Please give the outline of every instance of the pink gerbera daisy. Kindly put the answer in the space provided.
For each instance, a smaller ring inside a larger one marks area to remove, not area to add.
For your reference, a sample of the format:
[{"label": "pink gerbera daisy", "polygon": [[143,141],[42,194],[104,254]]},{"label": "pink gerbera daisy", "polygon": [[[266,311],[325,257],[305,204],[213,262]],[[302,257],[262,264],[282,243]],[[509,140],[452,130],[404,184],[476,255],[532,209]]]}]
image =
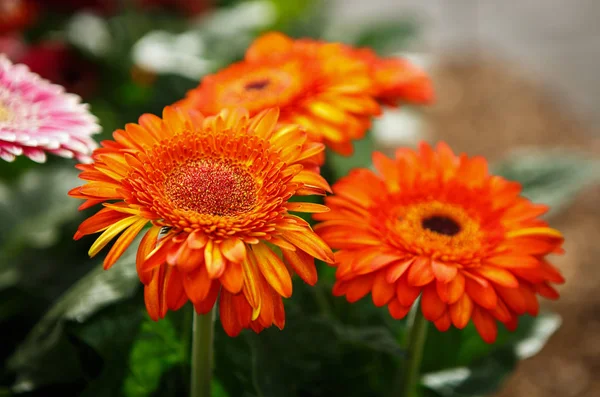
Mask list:
[{"label": "pink gerbera daisy", "polygon": [[98,146],[90,136],[99,132],[100,128],[95,117],[89,111],[87,105],[80,102],[80,97],[65,92],[63,87],[53,84],[31,72],[27,66],[20,64],[13,64],[4,56],[0,56],[0,158],[11,162],[19,155],[24,155],[37,162],[45,162],[46,152],[69,158],[75,157],[80,161],[88,161],[90,153]]}]

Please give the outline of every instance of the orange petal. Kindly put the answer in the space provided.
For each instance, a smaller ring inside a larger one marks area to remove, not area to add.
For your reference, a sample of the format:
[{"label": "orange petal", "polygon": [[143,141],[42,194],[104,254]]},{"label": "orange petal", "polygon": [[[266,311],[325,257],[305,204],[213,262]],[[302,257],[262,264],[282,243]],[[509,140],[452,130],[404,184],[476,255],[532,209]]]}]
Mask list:
[{"label": "orange petal", "polygon": [[238,293],[242,290],[243,286],[244,277],[241,263],[237,262],[228,262],[228,263],[223,274],[219,279],[225,289],[234,294]]},{"label": "orange petal", "polygon": [[388,309],[390,313],[390,314],[393,318],[398,320],[404,318],[409,312],[411,308],[411,306],[403,306],[395,299],[388,304]]},{"label": "orange petal", "polygon": [[254,40],[254,41],[247,50],[245,56],[246,60],[254,61],[259,60],[279,54],[284,54],[292,50],[293,44],[293,40],[281,33],[277,32],[268,32]]},{"label": "orange petal", "polygon": [[328,263],[333,263],[334,261],[332,252],[328,245],[310,229],[308,229],[301,232],[299,231],[289,231],[287,230],[283,232],[282,237],[292,244],[316,258]]},{"label": "orange petal", "polygon": [[141,219],[139,216],[130,216],[120,220],[108,227],[94,242],[90,248],[88,252],[89,256],[93,257],[101,250],[114,238],[120,233]]},{"label": "orange petal", "polygon": [[[189,236],[187,242],[182,244],[178,250],[174,259],[176,265],[180,271],[185,272],[193,271],[199,267],[203,267],[204,261],[204,249],[193,249],[189,247]],[[167,255],[167,262],[169,258]]]},{"label": "orange petal", "polygon": [[390,192],[394,192],[399,191],[400,187],[398,182],[400,178],[397,165],[396,166],[395,162],[383,154],[379,152],[375,152],[372,154],[373,166],[377,169],[378,173],[382,176]]},{"label": "orange petal", "polygon": [[476,328],[478,332],[486,343],[492,343],[496,340],[497,334],[497,326],[496,321],[484,308],[476,307],[473,312],[472,318]]},{"label": "orange petal", "polygon": [[272,325],[274,317],[274,309],[273,296],[278,295],[280,296],[277,292],[273,290],[265,279],[261,276],[261,287],[260,289],[262,294],[261,301],[262,302],[260,314],[257,320],[263,327],[269,327]]},{"label": "orange petal", "polygon": [[407,283],[406,276],[404,276],[397,281],[396,288],[396,295],[399,302],[402,306],[412,306],[412,305],[421,292],[421,288],[411,286]]},{"label": "orange petal", "polygon": [[[371,262],[370,266],[370,270],[376,271],[391,264],[392,262],[399,261],[403,260],[405,257],[399,254],[393,253],[379,253]],[[392,281],[393,282],[396,280]]]},{"label": "orange petal", "polygon": [[257,269],[256,260],[253,251],[248,251],[248,254],[246,258],[242,263],[242,267],[244,276],[244,285],[242,290],[248,302],[253,308],[252,320],[255,320],[258,316],[260,312],[261,302],[261,295],[259,289],[259,282],[258,277],[260,277],[259,270]]},{"label": "orange petal", "polygon": [[320,175],[314,172],[306,170],[303,170],[294,176],[291,182],[294,183],[302,183],[305,187],[316,188],[325,192],[332,193],[331,189],[328,182]]},{"label": "orange petal", "polygon": [[424,257],[417,257],[410,268],[408,272],[408,280],[407,278],[409,284],[416,287],[425,285],[431,282],[435,277],[435,276],[432,270],[430,258]]},{"label": "orange petal", "polygon": [[236,238],[231,238],[224,241],[220,244],[220,249],[224,257],[230,260],[228,261],[241,263],[246,257],[246,247],[244,243],[240,240]]},{"label": "orange petal", "polygon": [[448,264],[434,260],[432,260],[431,265],[433,272],[435,276],[440,282],[447,283],[453,280],[457,273],[457,267],[453,265]]},{"label": "orange petal", "polygon": [[386,272],[383,270],[377,273],[374,280],[372,290],[372,296],[373,302],[376,306],[380,307],[386,305],[391,299],[395,297],[395,286],[393,283],[389,283],[386,278]]},{"label": "orange petal", "polygon": [[446,309],[446,305],[439,297],[434,283],[429,283],[423,290],[421,301],[421,309],[423,313],[424,317],[430,321],[435,321],[441,317],[445,313]]},{"label": "orange petal", "polygon": [[510,272],[506,270],[496,267],[488,266],[481,266],[472,270],[478,274],[499,285],[509,288],[516,288],[519,284],[517,278]]},{"label": "orange petal", "polygon": [[314,262],[314,258],[310,255],[299,249],[292,251],[285,249],[281,249],[282,253],[285,260],[292,269],[298,274],[301,279],[311,286],[316,284],[318,277],[317,271]]},{"label": "orange petal", "polygon": [[183,274],[182,279],[185,291],[190,300],[194,303],[198,303],[202,301],[207,297],[213,282],[215,282],[209,278],[206,268],[203,266],[199,266],[196,270],[189,272]]},{"label": "orange petal", "polygon": [[193,231],[188,237],[188,244],[190,248],[195,249],[199,249],[204,248],[208,241],[208,236],[202,232],[198,231]]},{"label": "orange petal", "polygon": [[510,320],[504,323],[506,329],[512,332],[516,331],[516,330],[518,326],[518,317],[514,315],[513,315]]},{"label": "orange petal", "polygon": [[224,330],[228,336],[233,337],[237,336],[241,332],[242,328],[238,321],[237,317],[237,313],[235,308],[233,304],[233,295],[227,291],[222,291],[221,296],[219,302],[219,317],[222,326]]},{"label": "orange petal", "polygon": [[165,236],[158,244],[146,257],[140,267],[140,271],[143,272],[153,269],[165,263],[166,261],[166,256],[171,247],[173,246],[172,235],[170,236]]},{"label": "orange petal", "polygon": [[144,299],[146,308],[149,315],[152,320],[157,321],[161,318],[161,314],[163,311],[161,307],[162,299],[161,300],[165,269],[166,265],[164,265],[152,270],[152,277],[150,282],[144,287]]},{"label": "orange petal", "polygon": [[467,278],[465,288],[466,292],[476,303],[484,308],[489,309],[495,309],[497,302],[497,296],[494,289],[490,284],[488,287],[483,287],[479,284]]},{"label": "orange petal", "polygon": [[95,233],[104,230],[113,224],[121,220],[130,216],[130,214],[120,212],[112,210],[113,209],[104,208],[81,223],[77,231],[75,238],[77,240],[86,235]]},{"label": "orange petal", "polygon": [[560,296],[558,292],[551,286],[547,283],[541,283],[535,285],[536,292],[547,299],[554,300],[558,299]]},{"label": "orange petal", "polygon": [[248,129],[250,131],[254,131],[258,135],[266,139],[270,138],[273,132],[274,128],[277,123],[279,116],[279,108],[271,108],[264,110],[251,119]]},{"label": "orange petal", "polygon": [[499,286],[495,289],[501,298],[514,313],[518,315],[522,315],[526,313],[527,309],[525,298],[521,292],[521,288],[506,288]]},{"label": "orange petal", "polygon": [[472,315],[473,310],[474,306],[473,302],[467,294],[463,294],[455,303],[449,306],[449,311],[452,322],[457,329],[463,329],[468,323]]},{"label": "orange petal", "polygon": [[151,281],[152,275],[152,271],[143,271],[141,267],[144,262],[144,259],[156,246],[157,241],[161,228],[156,226],[152,226],[146,233],[142,239],[138,248],[136,256],[136,269],[141,282],[146,285]]},{"label": "orange petal", "polygon": [[169,310],[178,310],[189,300],[184,290],[182,276],[177,268],[171,268],[171,273],[165,286],[166,290],[165,294],[166,296],[166,305]]},{"label": "orange petal", "polygon": [[505,323],[511,321],[512,315],[507,307],[501,299],[498,299],[498,301],[495,309],[489,312],[493,315],[494,319],[495,318],[499,321]]},{"label": "orange petal", "polygon": [[290,275],[286,267],[279,257],[269,248],[264,244],[257,244],[251,248],[254,252],[258,267],[270,286],[281,295],[285,297],[290,297],[292,293],[292,283]]},{"label": "orange petal", "polygon": [[137,221],[124,231],[115,242],[111,248],[104,261],[104,270],[108,269],[112,266],[131,244],[135,238],[148,222],[148,219],[142,218]]},{"label": "orange petal", "polygon": [[213,281],[209,292],[206,298],[202,301],[194,304],[195,311],[200,314],[206,314],[210,312],[214,306],[220,290],[220,283]]},{"label": "orange petal", "polygon": [[351,303],[355,302],[364,297],[372,288],[374,280],[374,274],[367,274],[356,278],[347,282],[348,288],[347,286],[346,299]]},{"label": "orange petal", "polygon": [[273,324],[281,330],[285,327],[285,314],[283,301],[281,295],[273,293],[274,316],[273,320]]},{"label": "orange petal", "polygon": [[465,287],[465,278],[460,271],[451,282],[447,283],[443,283],[439,281],[436,282],[437,290],[438,294],[443,301],[450,304],[454,303],[463,295]]},{"label": "orange petal", "polygon": [[540,261],[534,257],[527,255],[503,255],[487,258],[486,261],[489,264],[498,266],[504,268],[535,268],[540,266]]},{"label": "orange petal", "polygon": [[389,283],[393,283],[397,281],[405,272],[413,262],[415,258],[410,258],[410,259],[399,261],[394,263],[387,269],[386,278]]},{"label": "orange petal", "polygon": [[324,213],[330,211],[329,207],[320,204],[312,203],[293,202],[289,202],[285,205],[289,212],[290,211],[296,212],[313,213]]},{"label": "orange petal", "polygon": [[520,286],[519,288],[525,300],[526,312],[532,316],[537,316],[539,312],[539,303],[535,294],[529,287],[525,286]]},{"label": "orange petal", "polygon": [[220,277],[223,273],[225,269],[226,260],[223,256],[219,247],[213,240],[209,240],[206,245],[204,252],[204,260],[205,264],[208,274],[211,279],[216,279]]},{"label": "orange petal", "polygon": [[451,321],[450,316],[446,310],[438,319],[433,322],[435,326],[439,331],[443,332],[447,331],[450,327],[451,325]]}]

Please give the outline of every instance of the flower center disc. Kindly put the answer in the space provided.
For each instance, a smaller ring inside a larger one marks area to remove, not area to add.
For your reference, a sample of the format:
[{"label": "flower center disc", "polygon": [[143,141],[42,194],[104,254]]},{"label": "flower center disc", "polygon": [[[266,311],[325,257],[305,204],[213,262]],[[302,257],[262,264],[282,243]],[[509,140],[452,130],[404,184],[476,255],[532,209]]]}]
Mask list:
[{"label": "flower center disc", "polygon": [[253,178],[247,171],[240,167],[223,161],[207,159],[186,163],[171,173],[167,179],[165,186],[166,195],[181,209],[194,211],[201,214],[221,216],[234,216],[238,214],[249,212],[254,206],[256,202],[256,184]]},{"label": "flower center disc", "polygon": [[460,225],[452,219],[444,216],[435,215],[430,217],[423,219],[422,223],[422,227],[436,233],[448,236],[453,236],[457,234],[461,231]]},{"label": "flower center disc", "polygon": [[262,80],[258,80],[251,82],[250,82],[245,85],[245,89],[248,91],[261,90],[265,88],[269,85],[270,81],[267,79],[260,79]]}]

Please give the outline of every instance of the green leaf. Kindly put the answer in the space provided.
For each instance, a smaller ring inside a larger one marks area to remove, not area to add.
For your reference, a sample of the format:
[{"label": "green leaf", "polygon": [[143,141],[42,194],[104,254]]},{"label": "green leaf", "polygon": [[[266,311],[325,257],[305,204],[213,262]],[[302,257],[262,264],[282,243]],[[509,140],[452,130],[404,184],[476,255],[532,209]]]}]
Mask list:
[{"label": "green leaf", "polygon": [[536,203],[545,204],[551,206],[550,215],[558,212],[566,207],[580,190],[593,183],[600,181],[600,162],[584,154],[573,151],[560,150],[543,150],[521,149],[515,151],[504,160],[494,167],[494,172],[510,180],[517,181],[523,185],[523,195]]},{"label": "green leaf", "polygon": [[79,203],[67,195],[68,191],[72,188],[78,186],[80,182],[77,177],[78,171],[71,166],[65,167],[65,162],[60,165],[33,168],[19,177],[14,183],[0,185],[0,218],[5,225],[11,225],[11,228],[0,228],[0,255],[10,256],[26,246],[33,247],[46,247],[54,244],[58,236],[58,227],[67,221],[78,216],[77,207]]},{"label": "green leaf", "polygon": [[[80,395],[82,397],[92,397],[115,396],[121,394],[122,386],[128,371],[128,359],[132,345],[136,339],[141,322],[147,315],[142,306],[142,296],[136,296],[136,298],[114,304],[101,310],[88,321],[80,325],[74,324],[70,331],[82,342],[92,348],[94,353],[101,358],[101,368],[99,373],[95,371],[87,377],[91,379]],[[97,368],[98,364],[90,367]]]},{"label": "green leaf", "polygon": [[[116,265],[109,271],[104,271],[100,264],[63,294],[32,329],[23,342],[8,361],[8,368],[18,376],[14,386],[14,390],[32,390],[44,385],[63,382],[82,375],[77,360],[77,350],[68,339],[65,330],[67,322],[84,323],[100,310],[110,305],[133,296],[140,284],[135,267],[135,252],[139,242],[139,238],[131,246]],[[125,316],[122,321],[131,321]]]},{"label": "green leaf", "polygon": [[388,55],[406,49],[410,42],[418,33],[418,26],[413,19],[399,17],[373,23],[358,25],[346,25],[336,26],[335,29],[329,29],[324,35],[326,40],[343,42],[358,47],[370,47],[381,55]]},{"label": "green leaf", "polygon": [[559,328],[561,320],[559,315],[548,313],[535,318],[526,316],[521,319],[519,327],[516,332],[512,333],[502,329],[495,344],[489,346],[480,340],[472,324],[462,331],[444,333],[434,332],[428,337],[425,356],[430,362],[424,362],[425,367],[437,366],[438,370],[429,371],[422,377],[423,385],[443,397],[474,397],[492,394],[499,389],[507,377],[514,369],[518,361],[532,356],[541,350],[551,336]]},{"label": "green leaf", "polygon": [[350,156],[345,156],[335,153],[328,149],[326,153],[326,163],[323,169],[323,174],[330,184],[332,184],[342,177],[347,175],[350,171],[356,168],[369,168],[372,163],[372,153],[374,149],[374,143],[372,139],[372,134],[368,133],[363,139],[354,142],[354,153]]},{"label": "green leaf", "polygon": [[357,35],[354,45],[361,47],[369,47],[381,54],[391,53],[406,48],[411,40],[417,35],[418,31],[417,24],[411,19],[400,19],[398,20],[392,20],[384,21],[369,25],[361,30]]},{"label": "green leaf", "polygon": [[178,336],[174,327],[169,318],[156,322],[147,318],[143,323],[129,356],[129,367],[130,371],[123,385],[123,394],[128,397],[144,397],[149,396],[156,390],[159,385],[162,374],[175,365],[183,363],[187,356],[182,339]]}]

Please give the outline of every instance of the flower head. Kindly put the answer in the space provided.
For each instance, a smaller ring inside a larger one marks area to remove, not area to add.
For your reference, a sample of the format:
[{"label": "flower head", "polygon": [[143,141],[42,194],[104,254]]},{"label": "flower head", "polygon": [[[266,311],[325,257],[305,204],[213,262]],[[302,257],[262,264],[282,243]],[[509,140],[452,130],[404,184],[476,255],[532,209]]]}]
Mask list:
[{"label": "flower head", "polygon": [[478,157],[457,156],[442,142],[434,151],[428,144],[421,144],[419,151],[399,149],[394,160],[375,152],[373,159],[377,173],[364,169],[356,170],[333,186],[334,195],[325,199],[332,211],[314,216],[323,221],[314,229],[333,248],[340,249],[335,254],[337,270],[334,294],[354,302],[371,292],[374,305],[386,305],[394,318],[404,318],[417,297],[421,294],[421,311],[442,332],[452,325],[461,329],[471,320],[484,340],[490,343],[497,337],[497,320],[511,330],[517,327],[517,317],[526,313],[537,315],[539,307],[536,294],[552,299],[558,298],[558,294],[551,284],[564,282],[563,278],[546,257],[549,253],[562,253],[563,236],[538,217],[547,211],[547,206],[535,204],[520,196],[521,186],[497,176],[489,176],[485,159]]},{"label": "flower head", "polygon": [[206,76],[198,87],[190,91],[180,105],[198,110],[206,114],[214,114],[223,108],[242,106],[249,109],[251,116],[274,105],[281,109],[280,122],[298,124],[304,127],[312,140],[325,143],[337,152],[348,155],[352,153],[352,140],[362,138],[370,126],[371,117],[380,113],[380,107],[371,95],[374,83],[370,76],[368,67],[362,62],[345,56],[343,46],[333,43],[327,43],[315,48],[295,49],[292,39],[288,39],[282,44],[277,36],[276,40],[260,39],[249,49],[249,54],[256,52],[260,48],[263,52],[276,51],[283,45],[289,45],[290,49],[275,56],[258,59],[253,56],[246,60],[232,65],[212,75]]},{"label": "flower head", "polygon": [[[342,44],[335,44],[339,51],[336,55],[338,63],[355,62],[363,63],[367,70],[371,81],[370,94],[381,103],[390,106],[396,106],[401,102],[406,102],[418,104],[428,104],[434,100],[433,85],[426,73],[405,59],[393,57],[379,57],[371,48],[357,48]],[[293,40],[280,33],[271,32],[259,37],[248,50],[246,54],[246,60],[257,62],[291,53],[318,53],[324,47],[333,45],[323,41],[305,38],[297,40]]]},{"label": "flower head", "polygon": [[27,66],[20,64],[12,64],[5,56],[0,56],[0,158],[11,162],[19,155],[24,155],[38,162],[45,162],[46,152],[69,158],[74,157],[82,161],[87,161],[93,149],[97,146],[91,135],[99,132],[100,128],[95,118],[88,110],[87,105],[81,103],[77,95],[65,93],[63,87],[50,83],[29,70]]},{"label": "flower head", "polygon": [[145,285],[145,302],[150,316],[156,320],[165,316],[168,310],[177,310],[190,299],[199,313],[209,312],[220,294],[220,319],[227,333],[233,336],[248,326],[257,331],[274,324],[280,328],[285,324],[282,297],[291,296],[292,286],[288,265],[308,284],[315,284],[317,276],[313,258],[332,262],[333,254],[307,223],[290,212],[323,212],[327,207],[316,204],[288,201],[294,195],[325,194],[329,187],[309,159],[324,149],[323,144],[308,142],[305,131],[294,125],[278,126],[278,111],[270,109],[250,119],[245,109],[224,110],[217,115],[206,118],[195,112],[188,113],[178,107],[166,107],[162,119],[152,115],[142,115],[138,124],[131,124],[113,134],[115,141],[106,141],[93,155],[94,163],[78,166],[83,171],[79,177],[89,182],[69,192],[71,196],[87,200],[82,209],[102,202],[104,208],[81,224],[74,238],[102,232],[89,251],[93,257],[112,240],[117,238],[104,260],[104,268],[110,268],[146,225],[152,223],[138,247],[137,266],[140,279]]}]

